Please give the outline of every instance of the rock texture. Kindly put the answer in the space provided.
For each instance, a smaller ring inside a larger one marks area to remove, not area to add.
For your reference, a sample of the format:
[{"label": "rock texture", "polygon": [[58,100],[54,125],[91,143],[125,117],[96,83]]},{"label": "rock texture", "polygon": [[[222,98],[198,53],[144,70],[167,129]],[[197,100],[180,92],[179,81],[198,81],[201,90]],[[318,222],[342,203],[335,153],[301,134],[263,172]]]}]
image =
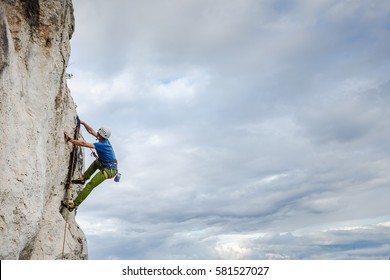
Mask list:
[{"label": "rock texture", "polygon": [[[65,76],[70,52],[70,39],[74,30],[73,8],[71,0],[1,0],[0,5],[0,168],[0,259],[61,259],[65,229],[66,233],[64,252],[64,259],[87,259],[86,239],[82,231],[75,222],[74,211],[69,216],[69,223],[65,226],[65,214],[59,210],[60,202],[64,196],[64,182],[68,174],[69,162],[72,147],[63,140],[63,130],[72,131],[75,127],[76,107],[70,95]],[[79,168],[82,163],[82,158],[78,163]]]}]

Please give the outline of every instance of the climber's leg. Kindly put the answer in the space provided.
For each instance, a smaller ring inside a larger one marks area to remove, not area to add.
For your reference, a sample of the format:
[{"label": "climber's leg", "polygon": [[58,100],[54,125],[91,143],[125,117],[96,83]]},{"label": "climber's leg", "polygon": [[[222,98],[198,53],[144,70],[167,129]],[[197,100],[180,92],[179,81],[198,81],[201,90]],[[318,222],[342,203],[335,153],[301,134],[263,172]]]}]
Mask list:
[{"label": "climber's leg", "polygon": [[101,165],[99,161],[97,160],[95,160],[84,173],[81,177],[76,179],[72,180],[72,183],[79,184],[85,184],[85,181],[89,179],[94,173],[96,170],[101,168]]},{"label": "climber's leg", "polygon": [[99,171],[87,184],[84,189],[80,192],[74,201],[75,206],[79,206],[91,192],[91,191],[105,180],[106,180],[106,176],[104,175],[102,171]]},{"label": "climber's leg", "polygon": [[101,168],[101,165],[99,161],[98,160],[94,160],[96,161],[93,161],[91,165],[89,167],[84,173],[82,177],[86,180],[88,180],[93,175],[96,170]]}]

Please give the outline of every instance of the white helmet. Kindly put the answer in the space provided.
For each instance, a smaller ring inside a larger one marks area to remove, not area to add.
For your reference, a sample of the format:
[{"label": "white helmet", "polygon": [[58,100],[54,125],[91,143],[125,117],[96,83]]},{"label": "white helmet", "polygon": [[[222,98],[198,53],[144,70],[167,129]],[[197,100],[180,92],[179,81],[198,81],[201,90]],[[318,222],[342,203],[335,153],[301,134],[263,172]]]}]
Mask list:
[{"label": "white helmet", "polygon": [[100,129],[99,127],[98,133],[102,138],[107,139],[110,137],[111,133],[110,129],[109,129],[105,127],[101,127]]}]

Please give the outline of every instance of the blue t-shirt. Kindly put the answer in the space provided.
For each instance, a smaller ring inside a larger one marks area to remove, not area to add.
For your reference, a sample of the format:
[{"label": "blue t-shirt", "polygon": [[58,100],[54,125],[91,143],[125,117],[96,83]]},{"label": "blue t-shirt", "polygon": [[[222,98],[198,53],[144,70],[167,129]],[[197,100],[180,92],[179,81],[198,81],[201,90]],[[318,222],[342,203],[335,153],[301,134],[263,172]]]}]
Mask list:
[{"label": "blue t-shirt", "polygon": [[113,164],[116,163],[116,157],[113,149],[109,141],[110,140],[106,140],[102,142],[98,142],[94,143],[95,148],[99,158],[99,161],[102,163],[103,167],[107,167],[111,169],[117,169],[117,164]]}]

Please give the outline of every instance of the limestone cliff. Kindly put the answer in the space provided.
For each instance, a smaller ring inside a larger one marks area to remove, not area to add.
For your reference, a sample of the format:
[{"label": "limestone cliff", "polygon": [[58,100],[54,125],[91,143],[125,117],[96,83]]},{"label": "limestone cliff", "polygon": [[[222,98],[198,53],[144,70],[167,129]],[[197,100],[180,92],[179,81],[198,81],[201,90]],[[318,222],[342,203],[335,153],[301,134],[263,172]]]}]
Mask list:
[{"label": "limestone cliff", "polygon": [[[70,41],[74,28],[73,6],[71,0],[0,0],[0,7],[0,171],[0,259],[61,259],[65,228],[66,232],[64,259],[87,259],[87,249],[85,236],[76,223],[73,211],[69,216],[69,224],[65,227],[64,212],[59,211],[60,202],[64,196],[64,183],[68,173],[71,146],[63,141],[63,130],[72,131],[75,127],[76,107],[67,87],[65,75],[70,52]],[[82,165],[82,159],[77,163]]]}]

